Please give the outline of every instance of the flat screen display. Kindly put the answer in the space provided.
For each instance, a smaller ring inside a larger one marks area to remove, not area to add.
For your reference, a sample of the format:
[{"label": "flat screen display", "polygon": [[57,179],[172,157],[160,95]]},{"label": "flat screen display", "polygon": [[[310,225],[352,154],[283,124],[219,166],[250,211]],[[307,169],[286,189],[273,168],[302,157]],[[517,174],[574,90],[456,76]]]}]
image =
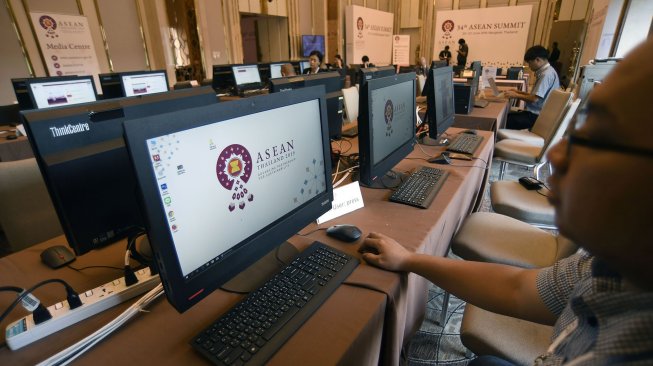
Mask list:
[{"label": "flat screen display", "polygon": [[125,94],[126,97],[156,93],[164,92],[168,92],[168,86],[166,74],[163,70],[159,72],[135,73],[121,74],[122,83]]},{"label": "flat screen display", "polygon": [[56,78],[33,79],[27,81],[29,86],[28,90],[31,94],[36,108],[40,109],[84,103],[96,101],[96,96],[94,84],[91,76],[86,77]]},{"label": "flat screen display", "polygon": [[235,81],[238,86],[257,83],[261,83],[261,79],[258,67],[257,65],[240,65],[234,66],[232,68]]},{"label": "flat screen display", "polygon": [[315,50],[319,51],[323,56],[325,53],[325,39],[323,35],[302,35],[302,43],[303,57],[309,57],[311,52]]}]

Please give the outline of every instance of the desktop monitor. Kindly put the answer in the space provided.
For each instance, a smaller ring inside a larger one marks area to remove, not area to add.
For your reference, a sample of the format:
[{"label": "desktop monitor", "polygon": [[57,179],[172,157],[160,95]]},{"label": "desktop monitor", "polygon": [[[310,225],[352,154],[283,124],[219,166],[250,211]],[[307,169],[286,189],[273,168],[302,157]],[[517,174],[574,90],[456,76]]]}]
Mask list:
[{"label": "desktop monitor", "polygon": [[270,64],[268,63],[260,63],[256,66],[258,66],[261,81],[264,86],[268,84],[271,77],[271,73]]},{"label": "desktop monitor", "polygon": [[358,81],[359,87],[365,84],[368,80],[394,75],[396,74],[396,70],[394,66],[390,65],[390,66],[375,67],[361,68],[359,69],[357,81]]},{"label": "desktop monitor", "polygon": [[444,132],[453,125],[455,113],[453,75],[453,66],[447,66],[445,67],[433,68],[429,70],[428,77],[424,87],[427,101],[427,118],[429,129],[429,138],[436,139]]},{"label": "desktop monitor", "polygon": [[[381,78],[368,80],[360,89],[360,103],[358,120],[359,146],[360,183],[367,186],[372,186],[379,181],[381,185],[395,186],[397,184],[389,184],[384,177],[399,162],[412,152],[415,144],[416,120],[416,77],[415,73],[406,73]],[[387,177],[393,178],[391,174]]]},{"label": "desktop monitor", "polygon": [[577,90],[574,90],[581,100],[586,100],[588,95],[595,85],[601,83],[602,81],[617,63],[620,59],[609,59],[605,60],[596,60],[589,64],[581,66],[578,78],[577,79]]},{"label": "desktop monitor", "polygon": [[248,90],[260,89],[264,86],[259,72],[258,65],[254,64],[241,64],[239,65],[232,65],[232,70],[236,88],[238,93]]},{"label": "desktop monitor", "polygon": [[78,256],[142,230],[144,225],[138,199],[136,182],[123,138],[123,122],[128,119],[137,118],[193,107],[216,103],[217,99],[210,86],[128,98],[121,98],[38,111],[23,112],[23,120],[33,150],[68,243]]},{"label": "desktop monitor", "polygon": [[520,77],[520,75],[523,71],[523,67],[519,66],[517,67],[509,67],[507,71],[506,78],[506,79],[511,80],[518,80]]},{"label": "desktop monitor", "polygon": [[104,74],[99,74],[100,85],[102,90],[102,99],[108,99],[124,97],[125,96],[122,84],[122,81],[119,73],[106,73]]},{"label": "desktop monitor", "polygon": [[319,51],[323,55],[325,55],[325,39],[324,35],[302,35],[302,53],[303,57],[309,57],[311,52],[315,50]]},{"label": "desktop monitor", "polygon": [[64,76],[60,77],[31,78],[26,80],[27,89],[33,104],[37,109],[41,109],[78,104],[96,101],[96,92],[94,82],[92,76]]},{"label": "desktop monitor", "polygon": [[232,67],[232,65],[213,65],[212,84],[213,89],[219,94],[230,94],[234,91],[235,87],[234,77]]},{"label": "desktop monitor", "polygon": [[270,80],[270,93],[285,91],[294,90],[306,87],[323,85],[325,89],[325,93],[329,131],[329,137],[332,139],[340,139],[342,130],[343,98],[342,92],[343,82],[339,73],[334,71],[308,75],[304,75],[275,79]]},{"label": "desktop monitor", "polygon": [[280,78],[283,77],[281,70],[283,65],[290,62],[283,62],[279,63],[270,63],[269,66],[270,75],[270,79]]},{"label": "desktop monitor", "polygon": [[299,63],[300,74],[303,74],[306,69],[310,68],[310,62],[307,60],[300,60]]},{"label": "desktop monitor", "polygon": [[446,67],[448,66],[448,62],[445,60],[432,60],[431,67],[432,68],[437,68]]},{"label": "desktop monitor", "polygon": [[[144,204],[147,230],[168,300],[180,312],[185,311],[277,247],[331,208],[333,193],[331,183],[331,167],[324,95],[322,88],[313,87],[282,93],[276,93],[126,122],[125,135]],[[171,143],[175,150],[166,148]]]},{"label": "desktop monitor", "polygon": [[11,81],[14,92],[16,96],[16,99],[19,105],[19,110],[25,110],[34,109],[35,107],[31,98],[29,94],[27,86],[27,82],[28,78],[12,78]]},{"label": "desktop monitor", "polygon": [[165,70],[157,70],[155,71],[141,71],[120,73],[121,80],[123,88],[124,96],[129,97],[133,96],[157,93],[165,92],[169,91],[167,75]]},{"label": "desktop monitor", "polygon": [[473,61],[470,65],[470,69],[474,70],[474,74],[471,80],[470,79],[470,84],[472,88],[472,91],[471,91],[474,96],[478,94],[478,92],[480,80],[482,73],[482,65],[480,61]]}]

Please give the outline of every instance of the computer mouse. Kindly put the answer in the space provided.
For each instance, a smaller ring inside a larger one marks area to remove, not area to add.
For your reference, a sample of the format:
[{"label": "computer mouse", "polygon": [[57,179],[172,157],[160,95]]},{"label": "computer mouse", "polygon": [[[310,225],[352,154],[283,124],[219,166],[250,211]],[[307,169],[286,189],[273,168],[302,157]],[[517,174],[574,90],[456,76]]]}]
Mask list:
[{"label": "computer mouse", "polygon": [[443,152],[442,154],[431,158],[427,160],[430,163],[442,164],[444,165],[451,164],[451,160],[447,153]]},{"label": "computer mouse", "polygon": [[48,248],[42,251],[40,256],[42,261],[48,266],[53,269],[59,268],[75,260],[76,258],[74,254],[71,250],[64,246],[60,245],[56,245]]},{"label": "computer mouse", "polygon": [[326,234],[339,240],[347,242],[353,242],[357,240],[361,237],[362,233],[360,229],[353,225],[345,224],[341,224],[332,226],[326,229]]},{"label": "computer mouse", "polygon": [[477,135],[477,131],[473,129],[468,129],[463,131],[460,133],[475,135]]}]

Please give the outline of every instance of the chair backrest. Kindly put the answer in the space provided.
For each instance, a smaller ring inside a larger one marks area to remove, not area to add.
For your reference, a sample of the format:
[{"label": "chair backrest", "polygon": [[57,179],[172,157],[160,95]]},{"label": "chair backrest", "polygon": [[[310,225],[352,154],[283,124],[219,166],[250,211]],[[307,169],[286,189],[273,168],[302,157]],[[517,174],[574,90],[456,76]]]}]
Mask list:
[{"label": "chair backrest", "polygon": [[556,89],[549,94],[549,95],[544,103],[540,113],[531,130],[531,132],[538,135],[543,138],[545,142],[551,138],[557,129],[558,125],[562,119],[572,98],[572,93]]},{"label": "chair backrest", "polygon": [[63,234],[59,221],[37,164],[35,158],[14,161],[0,162],[0,224],[8,240],[10,248],[14,252],[30,246]]},{"label": "chair backrest", "polygon": [[351,88],[342,89],[344,100],[344,104],[346,115],[345,123],[350,123],[357,120],[359,112],[359,93],[357,87],[349,87]]},{"label": "chair backrest", "polygon": [[578,98],[571,103],[571,105],[567,109],[558,127],[553,135],[549,140],[545,140],[545,144],[540,154],[539,159],[546,160],[546,154],[550,148],[558,142],[564,135],[568,128],[569,124],[577,110],[582,99]]},{"label": "chair backrest", "polygon": [[423,91],[426,81],[426,77],[423,75],[417,75],[417,81],[418,91],[419,91],[418,95],[423,95]]},{"label": "chair backrest", "polygon": [[20,123],[19,110],[19,104],[10,104],[6,105],[0,106],[0,125],[16,124]]}]

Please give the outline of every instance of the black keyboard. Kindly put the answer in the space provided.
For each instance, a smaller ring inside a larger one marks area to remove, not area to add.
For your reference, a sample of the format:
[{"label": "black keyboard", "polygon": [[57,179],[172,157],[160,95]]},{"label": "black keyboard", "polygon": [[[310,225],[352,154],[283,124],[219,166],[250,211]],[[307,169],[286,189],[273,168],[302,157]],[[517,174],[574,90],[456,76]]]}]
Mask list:
[{"label": "black keyboard", "polygon": [[430,167],[422,166],[413,172],[399,187],[390,197],[390,201],[401,203],[421,208],[428,208],[447,178],[449,173],[447,171]]},{"label": "black keyboard", "polygon": [[263,364],[281,347],[339,286],[359,264],[356,258],[318,242],[314,242],[286,267],[258,289],[254,291],[194,338],[191,343],[194,348],[216,365]]},{"label": "black keyboard", "polygon": [[464,133],[460,133],[455,137],[453,139],[446,149],[448,151],[469,154],[473,155],[483,140],[483,137],[478,135]]}]

